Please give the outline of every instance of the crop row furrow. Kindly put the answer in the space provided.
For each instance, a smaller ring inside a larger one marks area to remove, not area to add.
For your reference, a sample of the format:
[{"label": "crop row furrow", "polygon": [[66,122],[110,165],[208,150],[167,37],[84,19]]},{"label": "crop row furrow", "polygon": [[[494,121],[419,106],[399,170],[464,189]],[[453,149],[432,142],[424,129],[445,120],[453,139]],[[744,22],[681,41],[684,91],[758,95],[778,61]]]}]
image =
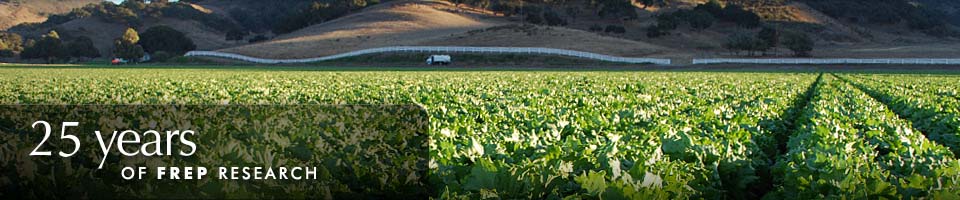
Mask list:
[{"label": "crop row furrow", "polygon": [[816,91],[817,95],[804,112],[805,120],[794,136],[789,141],[790,150],[780,161],[777,170],[784,181],[776,194],[779,198],[794,199],[829,198],[902,198],[935,197],[956,192],[957,176],[954,172],[960,167],[960,163],[953,159],[946,148],[927,141],[919,132],[912,130],[906,121],[899,119],[882,104],[871,99],[860,91],[832,77],[826,77],[823,85]]},{"label": "crop row furrow", "polygon": [[900,116],[911,121],[914,128],[922,132],[931,140],[951,149],[954,156],[960,156],[960,102],[954,98],[937,95],[933,92],[925,92],[939,87],[933,86],[928,86],[924,83],[909,83],[913,81],[904,81],[900,83],[893,83],[868,77],[859,77],[854,80],[844,77],[847,81],[865,92],[875,99],[886,104],[889,108]]},{"label": "crop row furrow", "polygon": [[[698,104],[693,104],[685,111],[664,116],[667,122],[657,127],[662,138],[664,153],[673,159],[696,164],[701,167],[691,171],[698,178],[691,186],[701,192],[700,197],[713,198],[760,198],[768,190],[773,181],[769,174],[769,168],[776,153],[776,135],[785,130],[788,111],[800,97],[804,89],[801,85],[810,85],[813,81],[812,76],[803,75],[766,79],[729,80],[719,88],[701,91],[700,94],[681,98],[703,100]],[[728,191],[745,191],[732,193]]]}]

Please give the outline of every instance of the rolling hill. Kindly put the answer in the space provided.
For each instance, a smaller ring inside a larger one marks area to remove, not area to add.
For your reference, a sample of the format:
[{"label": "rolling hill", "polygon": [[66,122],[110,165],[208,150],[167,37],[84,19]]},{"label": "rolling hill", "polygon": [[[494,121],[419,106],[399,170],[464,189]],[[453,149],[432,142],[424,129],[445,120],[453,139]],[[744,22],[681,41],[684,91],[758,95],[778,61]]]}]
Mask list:
[{"label": "rolling hill", "polygon": [[[484,1],[463,1],[459,4],[439,0],[355,1],[344,6],[338,1],[319,1],[291,0],[263,2],[251,0],[204,0],[175,4],[175,9],[139,9],[133,14],[140,18],[132,22],[116,16],[82,17],[10,29],[29,37],[35,37],[50,30],[56,30],[66,37],[86,36],[92,39],[103,55],[110,55],[113,40],[128,26],[141,31],[153,26],[164,25],[183,32],[196,43],[198,50],[214,50],[266,58],[299,58],[318,57],[362,49],[389,46],[414,45],[530,47],[546,47],[585,51],[619,56],[680,58],[737,56],[724,48],[724,43],[734,34],[758,34],[760,27],[741,28],[737,22],[717,20],[709,28],[694,30],[690,25],[682,24],[674,31],[659,37],[646,35],[648,27],[658,24],[658,17],[680,10],[692,8],[708,0],[667,0],[662,4],[648,6],[638,3],[626,4],[638,14],[634,17],[604,16],[604,6],[596,6],[585,0],[572,0],[561,3],[529,3],[505,9],[493,4],[477,4]],[[960,44],[960,32],[956,32],[960,3],[949,0],[885,0],[875,5],[866,0],[729,0],[720,2],[741,6],[762,18],[763,25],[810,35],[815,42],[813,57],[946,57],[960,54],[960,49],[950,47]],[[14,4],[23,13],[35,13],[34,17],[6,16],[21,19],[41,20],[36,13],[60,13],[89,1],[69,1],[52,7],[54,0],[25,1],[14,3],[0,0],[0,8],[10,8]],[[905,7],[889,16],[874,15],[869,9],[888,9]],[[240,41],[228,41],[225,36],[232,31],[239,31],[246,34]],[[563,19],[562,25],[547,25],[547,17]],[[789,50],[781,47],[771,56],[785,56]],[[255,36],[265,36],[265,41],[246,42]],[[529,12],[538,12],[536,23],[529,18]],[[623,32],[610,32],[611,28],[621,27]],[[859,9],[864,6],[873,6],[867,9]]]},{"label": "rolling hill", "polygon": [[69,12],[74,8],[78,8],[91,3],[96,3],[103,0],[0,0],[0,31],[22,23],[32,23],[45,21],[50,14],[59,14]]},{"label": "rolling hill", "polygon": [[590,32],[560,27],[521,25],[503,18],[461,7],[456,7],[451,3],[439,1],[403,1],[383,4],[368,8],[362,12],[308,27],[292,33],[281,35],[270,41],[224,49],[220,51],[270,58],[299,58],[316,57],[369,48],[388,46],[416,45],[482,46],[527,47],[546,47],[579,50],[623,56],[641,56],[667,52],[668,48],[637,41],[605,36]]}]

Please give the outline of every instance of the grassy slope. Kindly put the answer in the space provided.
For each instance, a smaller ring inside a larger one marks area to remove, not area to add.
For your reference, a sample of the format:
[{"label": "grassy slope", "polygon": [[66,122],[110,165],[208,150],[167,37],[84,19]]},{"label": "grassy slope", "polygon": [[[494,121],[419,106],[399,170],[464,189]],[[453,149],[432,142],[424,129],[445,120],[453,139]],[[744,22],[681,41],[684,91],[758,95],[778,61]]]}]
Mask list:
[{"label": "grassy slope", "polygon": [[539,47],[548,47],[570,49],[625,56],[641,56],[667,52],[668,48],[643,42],[604,36],[589,32],[559,27],[523,27],[502,17],[491,16],[487,13],[475,12],[468,9],[457,8],[446,2],[428,1],[388,3],[369,8],[365,11],[328,22],[308,27],[267,42],[225,49],[221,51],[271,58],[295,58],[316,57],[355,50],[387,46],[414,45],[488,46]]},{"label": "grassy slope", "polygon": [[0,1],[0,30],[4,30],[21,23],[34,22],[44,22],[49,14],[56,14],[68,12],[73,8],[81,7],[90,3],[96,3],[102,0],[29,0],[22,3],[12,3],[5,1]]}]

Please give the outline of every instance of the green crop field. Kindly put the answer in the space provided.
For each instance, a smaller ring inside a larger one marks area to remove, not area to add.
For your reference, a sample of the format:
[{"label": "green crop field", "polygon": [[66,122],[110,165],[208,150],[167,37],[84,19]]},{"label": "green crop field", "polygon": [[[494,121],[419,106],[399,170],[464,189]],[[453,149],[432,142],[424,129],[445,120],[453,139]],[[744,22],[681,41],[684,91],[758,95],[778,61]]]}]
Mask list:
[{"label": "green crop field", "polygon": [[[197,69],[47,68],[0,68],[0,104],[420,104],[430,115],[430,157],[428,178],[438,198],[559,199],[563,198],[612,199],[675,199],[679,198],[796,199],[960,198],[960,106],[960,75],[895,74],[700,72],[631,72],[489,71],[338,71]],[[5,168],[16,163],[0,163]]]}]

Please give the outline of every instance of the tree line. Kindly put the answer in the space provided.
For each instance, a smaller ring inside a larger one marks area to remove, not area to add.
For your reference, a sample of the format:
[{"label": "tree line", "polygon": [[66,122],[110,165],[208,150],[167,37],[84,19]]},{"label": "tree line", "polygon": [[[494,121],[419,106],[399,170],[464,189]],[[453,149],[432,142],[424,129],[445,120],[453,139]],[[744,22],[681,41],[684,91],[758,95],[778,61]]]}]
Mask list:
[{"label": "tree line", "polygon": [[[23,59],[35,59],[42,60],[47,63],[60,63],[67,62],[73,59],[87,59],[103,57],[90,38],[85,36],[64,37],[54,29],[38,38],[32,39],[25,39],[16,33],[0,32],[0,57],[19,57]],[[181,55],[197,48],[192,40],[183,33],[167,26],[155,26],[147,29],[142,35],[132,28],[126,29],[120,38],[115,39],[112,52],[115,57],[136,61],[148,53],[157,61],[163,61],[169,58]]]}]

